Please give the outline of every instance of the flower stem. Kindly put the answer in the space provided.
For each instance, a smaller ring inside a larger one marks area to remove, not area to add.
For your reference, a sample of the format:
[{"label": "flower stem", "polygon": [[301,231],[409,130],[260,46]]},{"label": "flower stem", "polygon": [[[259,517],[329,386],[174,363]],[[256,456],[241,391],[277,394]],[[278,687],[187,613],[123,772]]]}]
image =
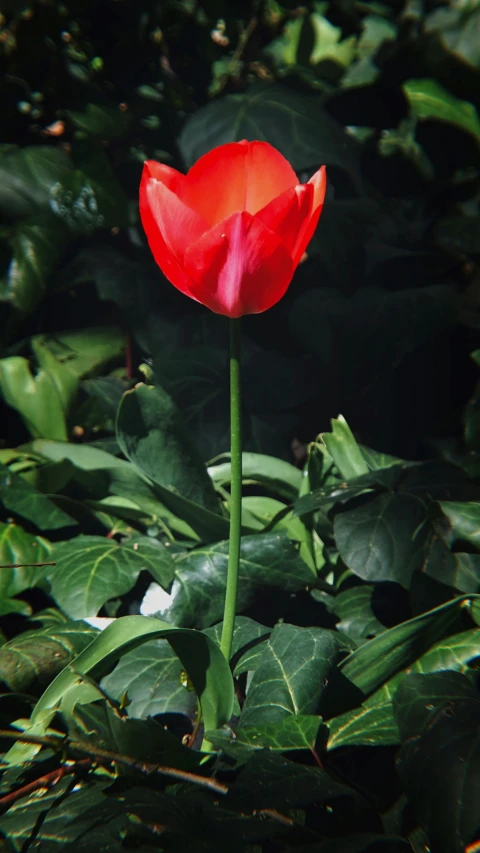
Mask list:
[{"label": "flower stem", "polygon": [[231,486],[229,552],[227,580],[225,597],[224,614],[221,642],[221,649],[227,661],[230,660],[235,620],[240,556],[241,528],[242,466],[241,411],[240,362],[241,327],[239,319],[230,319],[230,425],[231,447]]}]

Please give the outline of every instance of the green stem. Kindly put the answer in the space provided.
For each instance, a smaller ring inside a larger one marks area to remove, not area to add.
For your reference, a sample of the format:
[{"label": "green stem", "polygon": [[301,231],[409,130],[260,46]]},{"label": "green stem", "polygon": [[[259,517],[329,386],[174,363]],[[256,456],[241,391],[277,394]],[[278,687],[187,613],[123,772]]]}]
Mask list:
[{"label": "green stem", "polygon": [[239,319],[230,319],[230,425],[231,447],[231,486],[229,551],[228,568],[221,642],[221,649],[227,661],[230,660],[235,620],[239,569],[241,534],[242,463],[241,414],[240,359],[241,328]]}]

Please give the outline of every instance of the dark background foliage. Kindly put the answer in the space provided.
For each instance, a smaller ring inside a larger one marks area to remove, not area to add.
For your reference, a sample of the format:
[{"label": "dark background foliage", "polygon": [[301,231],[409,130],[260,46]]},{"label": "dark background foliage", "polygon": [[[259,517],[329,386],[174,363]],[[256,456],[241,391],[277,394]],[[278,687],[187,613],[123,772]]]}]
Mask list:
[{"label": "dark background foliage", "polygon": [[[284,153],[303,182],[323,163],[328,167],[327,199],[317,232],[285,298],[268,313],[243,320],[244,500],[241,591],[233,661],[238,703],[231,727],[210,733],[218,756],[204,767],[180,739],[192,731],[197,707],[173,650],[162,641],[142,645],[105,671],[97,701],[63,708],[55,730],[66,733],[74,770],[40,798],[24,786],[57,770],[64,758],[48,748],[3,774],[0,829],[7,851],[140,850],[259,853],[357,851],[464,853],[480,836],[480,705],[478,695],[480,555],[478,328],[480,323],[480,5],[478,0],[401,0],[397,2],[250,0],[0,0],[0,502],[0,573],[2,750],[11,744],[3,730],[30,710],[51,679],[98,634],[84,619],[144,612],[218,640],[226,566],[229,494],[228,325],[173,289],[152,260],[137,215],[138,186],[144,159],[153,158],[184,171],[210,148],[233,139],[265,139]],[[198,774],[175,783],[150,768],[159,764]],[[202,787],[198,775],[228,786],[228,794]],[[141,380],[156,385],[154,397],[142,387],[122,397]],[[107,751],[125,759],[116,777]],[[93,759],[103,765],[103,773],[89,773]],[[42,561],[56,566],[14,568]]]}]

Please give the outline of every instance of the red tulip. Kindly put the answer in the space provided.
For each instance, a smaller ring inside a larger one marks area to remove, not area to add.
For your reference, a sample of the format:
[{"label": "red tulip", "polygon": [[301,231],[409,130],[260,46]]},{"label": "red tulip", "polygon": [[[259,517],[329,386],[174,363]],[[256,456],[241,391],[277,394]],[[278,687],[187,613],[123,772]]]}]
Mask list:
[{"label": "red tulip", "polygon": [[285,293],[316,227],[323,205],[326,187],[326,176],[324,166],[305,184],[300,184],[289,162],[268,143],[242,141],[221,145],[200,158],[186,176],[163,164],[153,161],[145,162],[140,189],[140,214],[152,253],[163,273],[177,289],[215,312],[233,318],[265,311],[279,301]]}]

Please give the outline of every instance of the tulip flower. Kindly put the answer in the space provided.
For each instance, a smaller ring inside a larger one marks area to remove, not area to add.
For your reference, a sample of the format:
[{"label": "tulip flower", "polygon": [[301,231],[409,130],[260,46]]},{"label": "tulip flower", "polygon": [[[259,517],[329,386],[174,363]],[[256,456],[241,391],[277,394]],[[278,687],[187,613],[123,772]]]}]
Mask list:
[{"label": "tulip flower", "polygon": [[286,159],[268,143],[241,141],[219,146],[200,158],[186,175],[155,161],[145,162],[140,189],[140,214],[152,253],[163,273],[178,290],[217,313],[232,318],[263,312],[278,302],[284,295],[317,225],[323,205],[326,187],[325,167],[320,168],[306,184],[300,184],[294,171]]},{"label": "tulip flower", "polygon": [[220,646],[226,660],[230,660],[235,622],[241,542],[242,468],[240,369],[240,316],[263,312],[277,303],[284,295],[317,225],[323,205],[326,187],[325,167],[320,168],[306,184],[300,184],[294,171],[286,159],[268,143],[243,141],[219,146],[200,158],[186,175],[155,161],[145,162],[140,189],[140,214],[152,253],[163,273],[178,290],[217,313],[230,318],[230,435],[231,439],[230,518],[229,552],[222,631]]}]

